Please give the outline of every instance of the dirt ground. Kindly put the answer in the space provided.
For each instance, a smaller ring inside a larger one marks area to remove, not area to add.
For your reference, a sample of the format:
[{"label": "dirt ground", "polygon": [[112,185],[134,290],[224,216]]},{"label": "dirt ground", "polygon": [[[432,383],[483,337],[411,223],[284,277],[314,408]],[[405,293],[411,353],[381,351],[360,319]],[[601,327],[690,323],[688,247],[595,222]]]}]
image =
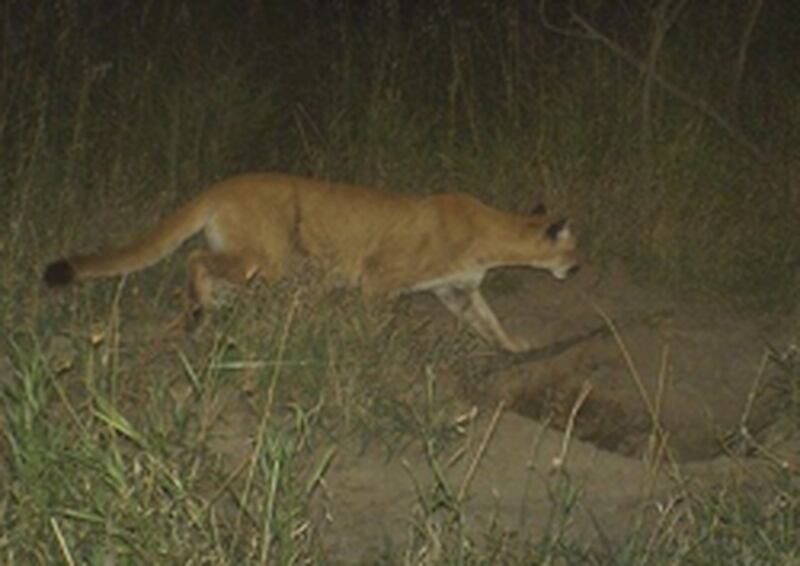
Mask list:
[{"label": "dirt ground", "polygon": [[[511,273],[512,291],[490,280],[488,297],[509,332],[529,337],[545,348],[538,356],[508,356],[486,350],[473,352],[447,371],[450,384],[459,389],[473,437],[442,471],[463,504],[465,526],[484,533],[490,526],[534,540],[555,523],[562,500],[554,490],[565,481],[580,492],[579,508],[569,516],[569,535],[590,543],[597,540],[599,524],[605,537],[621,537],[645,508],[657,521],[674,512],[688,484],[712,485],[754,452],[751,445],[742,452],[741,431],[757,436],[771,425],[780,377],[766,356],[769,349],[783,350],[793,343],[791,320],[759,320],[706,300],[673,297],[637,286],[620,270],[597,272],[587,268],[569,282],[559,282],[531,272]],[[431,465],[417,445],[388,460],[384,449],[340,445],[315,497],[319,529],[330,557],[347,561],[369,558],[407,541],[414,531],[409,517],[431,518],[422,511],[420,493],[432,485]],[[249,418],[236,418],[234,410],[225,430],[218,430],[218,448],[234,458],[243,429],[253,427]],[[444,331],[453,331],[454,323],[432,298],[421,296],[414,299],[404,316],[432,312]],[[789,447],[772,446],[770,454],[788,466],[800,467],[800,460]],[[762,465],[754,457],[752,470]]]}]

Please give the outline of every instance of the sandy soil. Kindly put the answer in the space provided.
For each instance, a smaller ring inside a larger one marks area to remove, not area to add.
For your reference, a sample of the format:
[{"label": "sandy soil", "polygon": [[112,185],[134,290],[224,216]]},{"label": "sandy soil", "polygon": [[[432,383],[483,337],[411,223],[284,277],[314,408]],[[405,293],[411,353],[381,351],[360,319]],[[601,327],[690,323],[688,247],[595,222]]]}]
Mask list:
[{"label": "sandy soil", "polygon": [[[674,298],[636,286],[621,272],[598,273],[587,269],[565,284],[534,273],[513,273],[514,289],[486,293],[510,332],[533,338],[546,349],[538,356],[507,356],[479,348],[449,368],[439,368],[461,395],[465,414],[473,414],[459,455],[443,454],[440,459],[447,484],[463,504],[465,526],[483,533],[491,524],[501,531],[517,533],[516,540],[536,539],[555,528],[569,529],[569,536],[593,545],[601,533],[610,540],[624,536],[643,509],[657,521],[675,510],[688,484],[712,484],[741,462],[742,453],[731,459],[743,426],[754,435],[771,425],[779,373],[766,357],[770,345],[779,350],[792,341],[787,321],[759,321],[706,301]],[[388,460],[384,448],[335,445],[335,456],[315,497],[316,523],[330,557],[347,561],[376,558],[382,550],[404,546],[416,528],[435,528],[425,502],[434,482],[430,464],[419,446],[413,445]],[[228,410],[227,427],[216,431],[218,451],[231,459],[249,450],[249,444],[236,445],[252,427],[252,418]],[[433,300],[420,296],[400,317],[432,312],[443,331],[454,331],[454,323]],[[579,490],[581,503],[561,528],[558,519],[564,499],[556,493],[561,485]],[[800,464],[792,450],[775,447],[774,454],[792,467]],[[563,351],[546,347],[567,341]],[[435,556],[436,548],[428,548],[428,557]],[[751,471],[761,465],[754,458]]]}]

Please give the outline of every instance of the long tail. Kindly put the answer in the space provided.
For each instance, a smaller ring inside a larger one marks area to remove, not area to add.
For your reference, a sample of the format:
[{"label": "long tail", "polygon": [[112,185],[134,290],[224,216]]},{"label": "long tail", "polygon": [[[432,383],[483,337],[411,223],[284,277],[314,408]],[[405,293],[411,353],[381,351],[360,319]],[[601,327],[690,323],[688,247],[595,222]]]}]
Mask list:
[{"label": "long tail", "polygon": [[43,277],[45,282],[51,287],[64,286],[78,280],[116,276],[139,270],[150,266],[171,253],[187,239],[199,231],[207,224],[211,213],[206,200],[201,196],[160,221],[156,226],[129,244],[119,249],[105,250],[93,254],[72,256],[55,261],[46,267]]}]

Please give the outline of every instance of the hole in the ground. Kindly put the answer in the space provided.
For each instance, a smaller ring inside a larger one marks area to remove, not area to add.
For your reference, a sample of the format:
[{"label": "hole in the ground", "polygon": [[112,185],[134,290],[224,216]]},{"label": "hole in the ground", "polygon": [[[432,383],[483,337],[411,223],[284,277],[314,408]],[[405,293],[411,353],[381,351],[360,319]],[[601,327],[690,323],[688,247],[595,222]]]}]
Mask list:
[{"label": "hole in the ground", "polygon": [[[594,443],[601,448],[628,456],[640,456],[651,432],[648,415],[638,412],[630,411],[621,401],[603,398],[591,392],[580,405],[574,422],[574,434],[578,439]],[[526,387],[513,393],[510,402],[510,408],[517,413],[541,422],[545,422],[561,431],[565,431],[572,411],[580,395],[580,387],[571,387],[567,389],[559,389],[555,387]]]},{"label": "hole in the ground", "polygon": [[[679,372],[659,374],[661,367],[643,365],[635,378],[612,342],[600,336],[570,343],[567,348],[530,356],[494,360],[477,369],[473,363],[466,371],[473,376],[465,385],[465,396],[477,403],[503,398],[514,412],[565,432],[571,413],[586,381],[592,386],[576,415],[572,432],[575,438],[627,457],[640,457],[656,449],[660,452],[666,449],[670,458],[680,462],[713,459],[729,449],[731,437],[736,440],[745,409],[748,429],[752,431],[763,429],[774,421],[774,408],[781,398],[767,387],[761,388],[755,398],[750,399],[752,380],[732,379],[730,374],[715,374],[699,370],[697,364],[686,366],[691,373],[686,378]],[[653,410],[657,416],[659,431],[654,430]],[[762,384],[770,383],[773,379],[764,374]]]},{"label": "hole in the ground", "polygon": [[[748,403],[745,399],[722,410],[712,405],[691,390],[670,389],[664,393],[658,407],[660,434],[655,434],[653,420],[640,395],[630,387],[626,391],[620,385],[621,379],[610,382],[606,376],[596,380],[573,369],[569,376],[561,372],[533,378],[530,371],[515,372],[516,376],[502,375],[493,383],[494,394],[489,397],[501,396],[507,400],[509,408],[515,412],[561,431],[565,431],[585,381],[593,382],[593,387],[580,405],[575,417],[572,431],[573,437],[627,457],[642,457],[655,447],[654,442],[664,442],[669,454],[675,461],[684,462],[712,459],[731,449],[731,440],[742,439],[738,433],[742,408]],[[775,408],[781,400],[776,388],[767,388],[753,399],[747,421],[749,431],[755,434],[774,422]]]}]

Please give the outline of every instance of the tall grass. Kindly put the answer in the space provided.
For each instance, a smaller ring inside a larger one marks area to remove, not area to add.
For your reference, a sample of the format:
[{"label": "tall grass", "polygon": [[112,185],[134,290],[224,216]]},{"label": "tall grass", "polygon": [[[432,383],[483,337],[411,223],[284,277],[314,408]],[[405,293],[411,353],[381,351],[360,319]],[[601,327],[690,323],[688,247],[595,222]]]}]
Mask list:
[{"label": "tall grass", "polygon": [[[35,208],[51,207],[68,219],[100,197],[117,206],[158,199],[158,210],[209,180],[242,170],[282,169],[423,192],[454,188],[475,193],[506,207],[524,207],[541,198],[577,217],[586,248],[597,258],[623,257],[645,274],[674,286],[698,287],[776,307],[796,298],[797,248],[792,242],[797,212],[796,162],[788,148],[795,147],[798,115],[793,96],[800,79],[780,54],[792,45],[788,37],[780,44],[781,12],[765,10],[749,42],[750,63],[738,83],[733,79],[742,15],[728,10],[713,13],[714,37],[698,32],[711,26],[712,8],[693,7],[681,14],[653,69],[693,100],[723,116],[762,154],[758,160],[703,112],[655,86],[645,116],[641,105],[646,76],[599,42],[559,35],[545,26],[533,10],[513,2],[494,4],[439,2],[426,7],[386,1],[364,5],[347,2],[287,9],[280,4],[259,7],[249,18],[221,3],[190,7],[169,2],[138,7],[99,8],[64,2],[56,9],[8,4],[3,64],[2,163],[10,205],[3,208],[8,225]],[[638,16],[599,9],[596,19],[609,18],[606,33],[636,57],[646,48],[653,14]],[[6,247],[34,237],[18,225]],[[59,240],[69,244],[68,223],[58,222]],[[50,188],[45,198],[31,192],[44,185]],[[568,24],[564,14],[554,13],[555,24]]]},{"label": "tall grass", "polygon": [[[5,2],[0,11],[0,309],[4,355],[1,365],[0,555],[5,563],[213,563],[322,561],[326,557],[314,533],[311,502],[332,456],[323,449],[325,438],[357,436],[362,444],[379,443],[389,454],[406,443],[454,442],[445,416],[450,400],[438,398],[434,409],[422,366],[453,355],[461,347],[424,328],[398,329],[384,311],[319,297],[294,303],[287,289],[269,290],[263,307],[223,312],[197,344],[168,339],[166,346],[130,337],[152,335],[146,321],[179,309],[176,265],[157,265],[150,275],[73,290],[56,297],[38,292],[40,265],[67,250],[94,247],[129,235],[209,181],[242,171],[274,169],[384,186],[407,192],[466,191],[505,208],[523,210],[541,199],[575,217],[587,254],[598,264],[620,260],[645,278],[683,289],[701,289],[750,306],[796,310],[798,297],[797,186],[800,76],[784,55],[792,46],[794,8],[766,6],[751,39],[749,64],[739,82],[734,80],[742,14],[716,4],[688,7],[668,36],[654,68],[665,78],[727,118],[760,152],[758,159],[698,109],[655,86],[645,120],[642,103],[645,76],[601,43],[552,30],[572,23],[559,2],[548,6],[547,22],[525,2],[306,2],[147,2],[104,5],[65,0],[53,3]],[[603,563],[616,553],[634,564],[643,556],[701,564],[746,555],[765,559],[796,558],[797,487],[775,483],[785,498],[768,513],[734,494],[693,502],[686,528],[672,526],[649,538],[635,532],[623,547],[590,552],[557,530],[537,543],[508,550],[501,535],[475,542],[460,527],[458,507],[441,520],[431,495],[420,492],[423,530],[386,563],[437,545],[442,563],[545,562],[559,559]],[[255,411],[256,447],[246,446],[237,468],[212,453],[207,435],[229,402]],[[637,57],[645,54],[653,16],[599,4],[591,20]],[[576,493],[567,481],[556,488],[566,522]],[[252,385],[255,401],[231,392],[231,371]]]}]

